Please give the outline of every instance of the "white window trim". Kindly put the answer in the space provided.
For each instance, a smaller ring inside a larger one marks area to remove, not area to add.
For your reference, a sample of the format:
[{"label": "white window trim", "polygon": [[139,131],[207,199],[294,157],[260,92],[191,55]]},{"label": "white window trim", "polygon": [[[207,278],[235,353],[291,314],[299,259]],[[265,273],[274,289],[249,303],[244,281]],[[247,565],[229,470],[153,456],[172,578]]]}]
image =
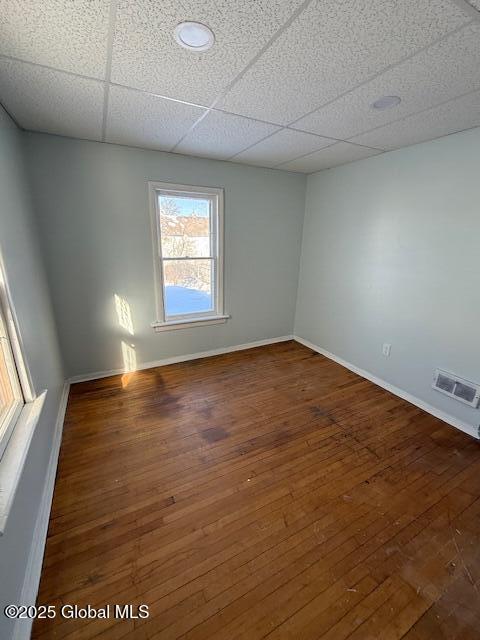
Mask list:
[{"label": "white window trim", "polygon": [[12,352],[24,401],[16,411],[12,412],[12,422],[6,433],[0,449],[0,536],[3,535],[32,439],[46,397],[47,391],[36,395],[28,366],[23,356],[21,335],[18,329],[18,321],[8,285],[2,260],[0,254],[0,302]]},{"label": "white window trim", "polygon": [[27,363],[23,355],[24,351],[21,335],[18,329],[19,325],[16,313],[7,279],[2,257],[0,252],[0,303],[7,326],[7,331],[9,335],[11,349],[12,349],[20,384],[26,404],[34,401],[37,396],[34,387],[30,371]]},{"label": "white window trim", "polygon": [[24,405],[16,422],[6,448],[0,460],[0,537],[4,534],[7,522],[29,449],[48,391],[43,391],[38,397]]},{"label": "white window trim", "polygon": [[[224,190],[220,188],[149,181],[148,183],[152,239],[155,297],[155,302],[157,318],[151,325],[156,332],[160,332],[223,323],[227,321],[230,316],[224,313],[224,289],[223,285],[224,277]],[[159,191],[169,193],[173,196],[177,194],[188,194],[192,196],[212,196],[216,198],[216,264],[215,303],[213,312],[188,314],[175,316],[167,319],[165,316],[161,242],[160,220],[157,195]]]}]

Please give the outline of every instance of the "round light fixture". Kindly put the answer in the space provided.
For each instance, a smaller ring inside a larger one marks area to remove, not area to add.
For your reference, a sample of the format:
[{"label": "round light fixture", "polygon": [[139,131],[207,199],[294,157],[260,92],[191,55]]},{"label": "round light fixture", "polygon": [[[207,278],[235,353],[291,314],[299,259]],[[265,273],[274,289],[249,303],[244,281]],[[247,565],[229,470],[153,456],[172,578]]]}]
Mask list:
[{"label": "round light fixture", "polygon": [[208,50],[213,46],[215,39],[213,32],[209,27],[201,23],[197,22],[186,21],[180,23],[175,27],[174,34],[176,42],[186,49],[193,51],[202,52]]},{"label": "round light fixture", "polygon": [[373,108],[379,110],[383,110],[391,108],[396,106],[400,104],[401,98],[397,96],[383,96],[376,100],[372,105]]}]

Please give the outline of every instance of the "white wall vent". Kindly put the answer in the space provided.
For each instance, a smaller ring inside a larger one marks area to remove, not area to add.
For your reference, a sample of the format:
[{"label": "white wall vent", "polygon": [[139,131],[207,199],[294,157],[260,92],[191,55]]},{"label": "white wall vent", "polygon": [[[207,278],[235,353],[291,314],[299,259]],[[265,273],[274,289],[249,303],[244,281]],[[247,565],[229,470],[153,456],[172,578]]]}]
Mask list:
[{"label": "white wall vent", "polygon": [[432,387],[438,391],[472,407],[477,408],[480,400],[480,385],[461,378],[453,374],[437,368],[435,372]]}]

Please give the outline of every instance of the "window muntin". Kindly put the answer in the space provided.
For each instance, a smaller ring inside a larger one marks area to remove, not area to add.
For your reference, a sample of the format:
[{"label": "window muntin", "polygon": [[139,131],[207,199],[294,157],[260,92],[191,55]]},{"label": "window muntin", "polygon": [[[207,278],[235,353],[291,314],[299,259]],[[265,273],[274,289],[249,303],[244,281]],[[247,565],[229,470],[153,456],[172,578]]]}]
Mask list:
[{"label": "window muntin", "polygon": [[156,271],[160,281],[157,285],[159,290],[159,321],[165,323],[216,317],[223,314],[223,296],[222,292],[223,272],[223,248],[222,244],[223,216],[223,193],[220,189],[180,186],[174,188],[170,185],[152,184],[158,251],[158,267]]}]

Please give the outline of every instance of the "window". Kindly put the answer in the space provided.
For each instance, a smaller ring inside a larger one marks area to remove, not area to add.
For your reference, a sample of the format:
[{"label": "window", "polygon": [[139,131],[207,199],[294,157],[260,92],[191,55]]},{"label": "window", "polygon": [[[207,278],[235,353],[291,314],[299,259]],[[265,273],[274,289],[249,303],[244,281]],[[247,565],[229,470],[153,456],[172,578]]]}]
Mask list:
[{"label": "window", "polygon": [[151,325],[159,331],[203,324],[212,324],[226,321],[223,306],[223,189],[195,187],[162,183],[150,183],[150,188],[157,308],[158,320]]},{"label": "window", "polygon": [[25,403],[15,362],[10,338],[7,327],[7,318],[2,304],[0,307],[0,459],[5,449],[7,443],[16,422]]},{"label": "window", "polygon": [[17,330],[17,322],[8,287],[2,260],[0,255],[0,536],[4,533],[6,525],[14,500],[28,452],[46,397],[46,390],[36,396],[27,365],[23,358],[20,335]]}]

